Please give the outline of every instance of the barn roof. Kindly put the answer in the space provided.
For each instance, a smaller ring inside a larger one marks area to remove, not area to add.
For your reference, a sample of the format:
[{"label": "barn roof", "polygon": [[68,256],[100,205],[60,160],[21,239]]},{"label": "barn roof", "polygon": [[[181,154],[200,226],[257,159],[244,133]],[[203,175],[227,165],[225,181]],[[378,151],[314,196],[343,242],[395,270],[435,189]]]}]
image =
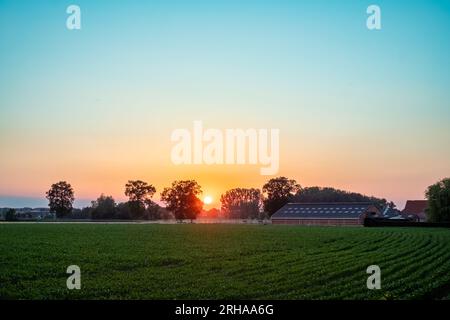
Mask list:
[{"label": "barn roof", "polygon": [[407,200],[404,210],[401,212],[408,214],[417,214],[424,213],[428,206],[428,201],[426,200]]},{"label": "barn roof", "polygon": [[271,218],[280,219],[297,219],[301,218],[306,219],[357,219],[362,214],[374,207],[372,203],[362,202],[352,202],[348,203],[289,203],[284,206],[273,214]]},{"label": "barn roof", "polygon": [[428,205],[428,201],[426,200],[407,200],[405,207],[402,211],[403,215],[415,215],[422,219],[426,219],[426,215],[425,210],[427,209]]}]

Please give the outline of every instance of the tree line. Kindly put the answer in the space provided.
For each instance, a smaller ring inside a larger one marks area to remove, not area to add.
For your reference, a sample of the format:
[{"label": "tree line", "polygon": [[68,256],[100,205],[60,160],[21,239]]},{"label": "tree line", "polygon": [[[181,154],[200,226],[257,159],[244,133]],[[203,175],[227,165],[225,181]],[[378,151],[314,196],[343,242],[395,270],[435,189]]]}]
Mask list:
[{"label": "tree line", "polygon": [[[116,203],[113,197],[102,194],[95,200],[91,202],[91,206],[80,209],[73,209],[74,191],[71,185],[65,181],[61,181],[52,185],[46,196],[49,201],[50,211],[55,213],[58,218],[124,219],[145,220],[170,219],[174,218],[178,220],[191,220],[196,219],[203,209],[203,203],[199,197],[202,193],[201,186],[194,180],[186,180],[174,181],[170,187],[164,188],[159,197],[166,207],[162,207],[152,200],[157,190],[153,185],[141,180],[131,180],[126,183],[124,193],[128,197],[128,201],[121,203]],[[288,202],[350,201],[350,197],[359,201],[375,201],[381,204],[387,200],[372,198],[357,194],[347,193],[331,188],[302,188],[295,180],[284,177],[278,177],[269,180],[263,186],[261,190],[256,188],[234,188],[227,191],[220,197],[222,215],[228,218],[243,219],[261,219],[269,217]]]},{"label": "tree line", "polygon": [[166,207],[162,207],[152,200],[153,197],[156,192],[156,188],[152,185],[144,181],[138,180],[130,180],[126,183],[124,194],[128,197],[128,201],[121,203],[116,203],[113,197],[102,194],[95,200],[91,202],[91,206],[79,210],[73,209],[74,195],[74,191],[71,185],[65,181],[61,181],[56,183],[51,186],[50,190],[46,192],[46,197],[49,201],[49,207],[51,212],[55,213],[57,218],[81,218],[104,219],[121,219],[148,220],[167,219],[174,218],[178,220],[195,219],[202,209],[202,202],[198,197],[201,193],[201,188],[196,181],[192,180],[174,181],[170,187],[165,188],[161,193],[161,199],[166,205]]},{"label": "tree line", "polygon": [[[170,187],[164,188],[159,197],[166,207],[162,207],[152,200],[157,190],[152,184],[139,180],[131,180],[126,183],[124,194],[128,197],[128,201],[121,203],[116,203],[112,196],[101,195],[87,207],[80,210],[73,209],[74,191],[71,185],[65,181],[61,181],[52,185],[46,196],[49,201],[50,211],[55,213],[58,218],[71,217],[69,218],[118,219],[152,220],[161,219],[194,220],[203,211],[203,203],[199,197],[202,193],[201,186],[194,180],[178,180],[173,182]],[[372,202],[381,209],[387,206],[394,208],[395,204],[382,198],[378,198],[328,187],[310,187],[302,188],[296,180],[283,177],[275,177],[266,182],[261,189],[253,188],[234,188],[226,191],[220,198],[222,215],[228,218],[245,219],[259,219],[268,218],[279,209],[289,202],[307,203],[322,202]],[[429,187],[425,193],[430,204],[427,213],[431,221],[450,221],[450,179],[444,179],[436,184]]]}]

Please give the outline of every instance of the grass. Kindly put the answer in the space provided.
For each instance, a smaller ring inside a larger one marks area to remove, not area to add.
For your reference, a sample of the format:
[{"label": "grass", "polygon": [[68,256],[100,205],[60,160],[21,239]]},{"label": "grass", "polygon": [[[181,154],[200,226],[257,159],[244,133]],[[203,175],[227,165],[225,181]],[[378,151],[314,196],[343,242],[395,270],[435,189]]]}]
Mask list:
[{"label": "grass", "polygon": [[[442,299],[450,297],[450,229],[397,228],[312,227],[261,225],[223,225],[53,224],[0,224],[0,298],[7,299],[381,299]],[[73,264],[80,266],[82,290],[70,290],[66,289],[66,267]],[[373,263],[381,267],[382,290],[368,290],[366,268]]]}]

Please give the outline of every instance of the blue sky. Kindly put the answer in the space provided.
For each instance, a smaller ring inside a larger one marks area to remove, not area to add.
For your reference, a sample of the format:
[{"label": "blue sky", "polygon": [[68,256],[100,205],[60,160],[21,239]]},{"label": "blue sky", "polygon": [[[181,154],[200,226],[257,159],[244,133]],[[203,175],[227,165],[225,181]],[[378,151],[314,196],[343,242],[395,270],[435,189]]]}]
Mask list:
[{"label": "blue sky", "polygon": [[[304,185],[328,185],[393,199],[401,204],[408,198],[423,198],[424,188],[450,172],[450,140],[449,122],[450,118],[450,1],[114,1],[0,1],[0,145],[3,156],[0,162],[0,206],[12,205],[10,199],[19,196],[39,198],[52,182],[59,179],[75,181],[81,198],[92,199],[94,189],[121,197],[121,189],[126,176],[117,172],[139,173],[161,185],[168,184],[170,166],[166,164],[171,130],[188,125],[199,118],[212,127],[282,127],[282,174],[295,177]],[[366,27],[366,7],[371,4],[380,5],[382,15],[382,31],[369,31]],[[82,29],[74,32],[66,29],[66,9],[72,3],[81,7]],[[142,151],[142,145],[148,143],[148,148],[162,149],[161,154]],[[254,177],[249,174],[248,181],[259,184],[262,177]],[[220,190],[218,185],[206,179],[204,184]],[[200,179],[207,173],[198,172]],[[107,168],[102,174],[98,168]]]}]

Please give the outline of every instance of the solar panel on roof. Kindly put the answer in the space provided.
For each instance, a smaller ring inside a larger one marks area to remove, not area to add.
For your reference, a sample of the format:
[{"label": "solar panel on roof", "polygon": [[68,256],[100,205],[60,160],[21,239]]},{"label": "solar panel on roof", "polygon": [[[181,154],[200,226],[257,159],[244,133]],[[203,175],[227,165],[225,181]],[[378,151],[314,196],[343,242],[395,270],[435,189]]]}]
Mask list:
[{"label": "solar panel on roof", "polygon": [[337,204],[289,204],[284,207],[277,212],[273,217],[278,217],[282,218],[283,215],[290,218],[303,217],[331,218],[335,217],[344,218],[358,218],[363,211],[367,208],[366,204]]}]

